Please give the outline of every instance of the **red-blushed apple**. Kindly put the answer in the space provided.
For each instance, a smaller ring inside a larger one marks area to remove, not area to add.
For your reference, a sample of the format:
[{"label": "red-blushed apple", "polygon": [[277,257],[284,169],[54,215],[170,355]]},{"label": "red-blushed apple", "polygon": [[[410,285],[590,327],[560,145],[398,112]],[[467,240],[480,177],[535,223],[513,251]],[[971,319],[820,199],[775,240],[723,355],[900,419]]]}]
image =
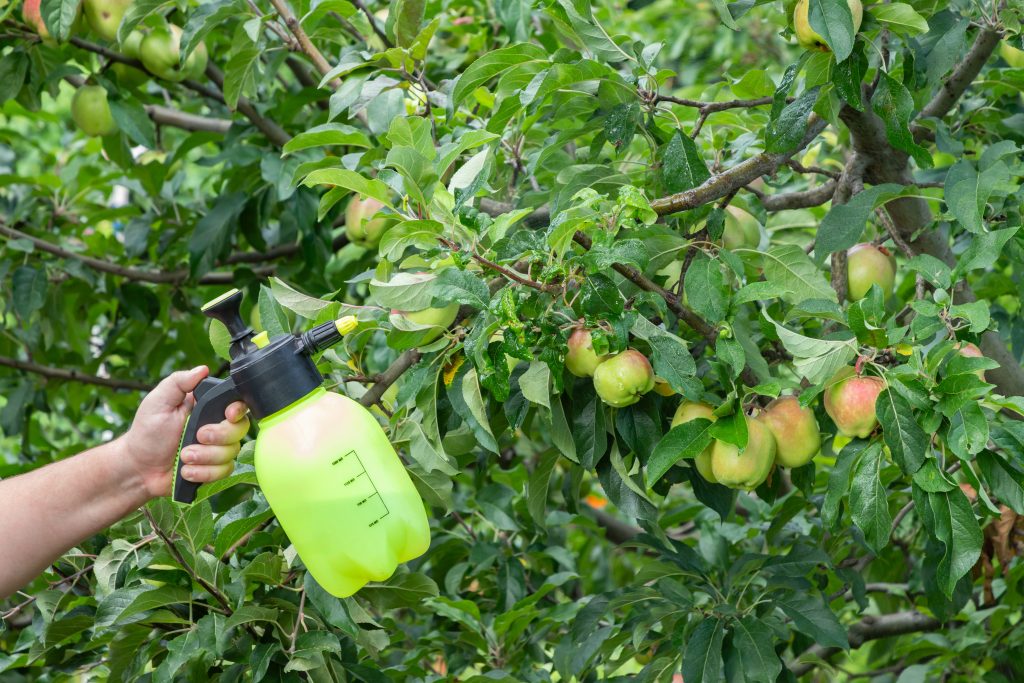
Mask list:
[{"label": "red-blushed apple", "polygon": [[858,375],[854,367],[848,366],[841,369],[827,382],[824,394],[824,408],[832,419],[841,435],[848,437],[867,438],[878,425],[875,408],[876,399],[885,387],[884,381],[880,377]]},{"label": "red-blushed apple", "polygon": [[813,411],[809,408],[802,407],[796,396],[786,396],[773,400],[756,418],[766,425],[776,440],[776,462],[783,466],[793,468],[805,465],[819,452],[821,444],[821,435]]},{"label": "red-blushed apple", "polygon": [[[972,343],[968,342],[966,343],[958,343],[953,347],[961,356],[968,357],[974,357],[979,358],[984,357],[984,355],[979,347]],[[984,370],[978,370],[976,373],[979,378],[983,381],[985,381],[985,374]]]},{"label": "red-blushed apple", "polygon": [[758,420],[745,416],[748,435],[747,445],[742,451],[735,445],[719,440],[713,441],[711,455],[711,468],[714,478],[721,484],[733,489],[752,490],[765,481],[775,462],[776,444],[774,437],[768,428]]},{"label": "red-blushed apple", "polygon": [[896,272],[894,259],[889,251],[883,247],[877,247],[869,243],[862,243],[850,248],[847,253],[847,299],[852,302],[859,300],[865,297],[873,285],[878,284],[886,298],[891,296],[894,288]]},{"label": "red-blushed apple", "polygon": [[567,340],[567,351],[565,357],[565,365],[570,373],[578,377],[593,377],[595,371],[600,364],[609,358],[609,354],[597,355],[593,348],[593,341],[590,331],[583,328],[576,328]]}]

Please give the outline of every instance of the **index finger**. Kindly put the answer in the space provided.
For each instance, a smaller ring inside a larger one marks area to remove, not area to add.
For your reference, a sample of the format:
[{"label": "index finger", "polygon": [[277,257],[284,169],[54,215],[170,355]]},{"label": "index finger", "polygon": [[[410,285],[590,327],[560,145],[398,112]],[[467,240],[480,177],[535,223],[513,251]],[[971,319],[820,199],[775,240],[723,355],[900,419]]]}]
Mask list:
[{"label": "index finger", "polygon": [[245,403],[240,401],[236,401],[228,406],[225,411],[225,417],[228,421],[237,423],[247,416],[248,409]]}]

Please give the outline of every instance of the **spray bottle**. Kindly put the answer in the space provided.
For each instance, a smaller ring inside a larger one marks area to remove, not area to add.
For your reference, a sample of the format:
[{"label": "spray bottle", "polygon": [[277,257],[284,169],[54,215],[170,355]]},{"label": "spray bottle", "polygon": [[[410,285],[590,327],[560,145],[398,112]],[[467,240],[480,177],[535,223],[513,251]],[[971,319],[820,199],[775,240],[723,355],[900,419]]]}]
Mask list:
[{"label": "spray bottle", "polygon": [[173,499],[181,504],[194,502],[199,484],[182,479],[180,449],[197,442],[196,435],[201,426],[221,421],[230,402],[244,401],[258,427],[255,450],[256,477],[274,513],[313,578],[330,593],[340,598],[352,595],[369,581],[382,581],[392,575],[398,565],[424,554],[431,541],[424,503],[384,431],[369,410],[347,397],[326,391],[312,355],[335,344],[358,324],[351,316],[317,326],[299,335],[284,334],[269,340],[266,331],[257,335],[240,317],[242,294],[236,288],[204,305],[203,314],[223,322],[231,336],[229,379],[205,378],[193,392],[196,404],[185,426],[176,460]]}]

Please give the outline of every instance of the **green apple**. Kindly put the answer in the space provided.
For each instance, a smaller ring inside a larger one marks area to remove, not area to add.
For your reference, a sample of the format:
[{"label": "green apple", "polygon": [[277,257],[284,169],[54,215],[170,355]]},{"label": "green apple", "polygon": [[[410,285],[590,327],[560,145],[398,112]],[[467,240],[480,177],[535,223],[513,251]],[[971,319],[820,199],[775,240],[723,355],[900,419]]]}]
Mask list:
[{"label": "green apple", "polygon": [[89,136],[105,136],[116,133],[119,129],[112,116],[107,100],[107,92],[99,85],[87,85],[78,88],[72,99],[71,108],[72,117],[77,127]]},{"label": "green apple", "polygon": [[847,437],[867,438],[878,424],[875,406],[877,398],[885,386],[881,378],[873,376],[859,376],[853,367],[848,366],[840,369],[827,383],[824,394],[824,408],[832,419],[841,435]]},{"label": "green apple", "polygon": [[139,47],[139,58],[149,72],[163,79],[175,82],[179,82],[188,78],[195,78],[201,75],[205,69],[208,57],[205,45],[200,43],[186,60],[184,66],[180,62],[180,43],[182,32],[180,28],[174,25],[168,25],[167,27],[155,29],[143,38]]},{"label": "green apple", "polygon": [[765,481],[775,461],[776,451],[775,439],[768,427],[749,416],[745,418],[748,435],[747,445],[742,451],[735,445],[719,440],[714,440],[711,453],[711,471],[718,483],[734,489],[752,490]]},{"label": "green apple", "polygon": [[604,361],[596,368],[593,381],[597,393],[605,403],[614,407],[626,407],[639,401],[642,395],[653,389],[655,383],[653,369],[645,356],[635,349],[629,349]]},{"label": "green apple", "polygon": [[1016,69],[1024,69],[1024,51],[1013,46],[1008,42],[1004,40],[1000,46],[1000,54],[1010,67]]},{"label": "green apple", "polygon": [[[671,428],[698,418],[707,419],[714,423],[717,419],[711,406],[705,403],[686,401],[684,400],[677,409],[671,422]],[[711,453],[713,444],[709,444],[707,448],[695,457],[695,466],[701,476],[706,480],[712,483],[718,483],[711,468]]]},{"label": "green apple", "polygon": [[373,217],[385,206],[382,202],[371,197],[363,199],[359,196],[354,196],[346,207],[345,218],[345,230],[350,242],[366,248],[375,248],[379,243],[383,235],[394,223],[393,219],[385,216]]},{"label": "green apple", "polygon": [[883,247],[877,247],[869,243],[862,243],[850,248],[847,253],[847,299],[852,302],[859,300],[866,296],[872,285],[878,284],[886,297],[891,296],[894,288],[896,273],[895,261],[890,252]]},{"label": "green apple", "polygon": [[103,40],[112,41],[116,39],[119,26],[125,13],[132,4],[133,0],[84,0],[82,5],[86,21],[92,31]]},{"label": "green apple", "polygon": [[[809,21],[809,0],[799,0],[795,6],[793,20],[794,28],[798,43],[806,49],[813,49],[827,52],[831,50],[821,36],[811,28]],[[863,6],[860,0],[846,0],[852,15],[853,21],[854,33],[858,32],[861,26],[863,18]]]},{"label": "green apple", "polygon": [[799,400],[794,396],[785,396],[772,401],[757,418],[768,427],[776,442],[776,462],[783,466],[793,468],[805,465],[819,452],[821,444],[821,435],[813,411],[800,405]]},{"label": "green apple", "polygon": [[[137,87],[149,80],[149,75],[141,70],[125,64],[115,63],[111,68],[117,75],[119,84],[131,88]],[[144,35],[139,31],[132,31],[121,45],[121,53],[134,59],[140,59],[140,48]]]},{"label": "green apple", "polygon": [[567,342],[567,351],[565,357],[565,367],[574,375],[578,377],[593,377],[598,366],[608,358],[608,354],[598,356],[593,348],[591,332],[583,328],[577,328],[570,336]]},{"label": "green apple", "polygon": [[417,325],[434,327],[435,329],[426,331],[419,344],[424,345],[436,340],[456,319],[460,307],[456,302],[441,308],[428,308],[415,311],[403,311],[393,310],[392,315],[400,316]]}]

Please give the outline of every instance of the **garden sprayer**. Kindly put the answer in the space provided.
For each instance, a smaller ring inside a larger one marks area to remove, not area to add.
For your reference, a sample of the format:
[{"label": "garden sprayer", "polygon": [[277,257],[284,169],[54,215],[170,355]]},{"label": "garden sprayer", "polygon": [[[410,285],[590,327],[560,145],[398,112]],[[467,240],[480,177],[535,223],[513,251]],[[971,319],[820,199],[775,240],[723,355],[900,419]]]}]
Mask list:
[{"label": "garden sprayer", "polygon": [[172,499],[183,504],[194,502],[199,485],[182,479],[180,450],[196,442],[200,427],[221,421],[230,402],[244,401],[258,427],[254,457],[257,480],[275,515],[310,573],[322,587],[337,597],[348,597],[370,581],[381,581],[392,575],[398,564],[422,555],[430,544],[429,528],[424,504],[383,429],[369,411],[351,398],[326,391],[312,356],[336,343],[358,324],[352,315],[322,324],[300,335],[282,334],[270,340],[266,331],[256,335],[239,314],[243,294],[236,288],[203,306],[204,314],[225,324],[230,335],[230,376],[226,379],[205,378],[193,392],[196,402],[183,432],[176,463]]}]

